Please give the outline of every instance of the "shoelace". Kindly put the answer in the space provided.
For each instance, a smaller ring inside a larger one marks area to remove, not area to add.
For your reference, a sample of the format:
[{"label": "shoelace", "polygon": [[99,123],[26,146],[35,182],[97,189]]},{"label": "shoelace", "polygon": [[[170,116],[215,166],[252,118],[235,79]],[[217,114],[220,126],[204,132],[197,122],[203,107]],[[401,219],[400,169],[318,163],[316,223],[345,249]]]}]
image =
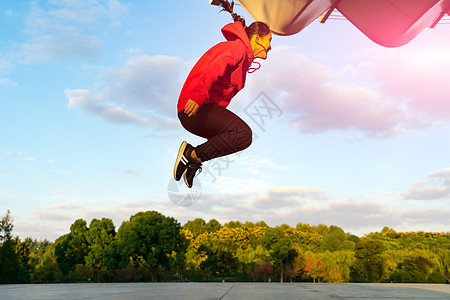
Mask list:
[{"label": "shoelace", "polygon": [[195,174],[194,173],[194,177],[198,175],[202,172],[202,168],[201,163],[197,170]]},{"label": "shoelace", "polygon": [[187,167],[191,169],[197,168],[197,169],[193,176],[194,177],[201,173],[202,171],[202,165],[200,163],[196,164],[198,163],[195,163],[191,164]]}]

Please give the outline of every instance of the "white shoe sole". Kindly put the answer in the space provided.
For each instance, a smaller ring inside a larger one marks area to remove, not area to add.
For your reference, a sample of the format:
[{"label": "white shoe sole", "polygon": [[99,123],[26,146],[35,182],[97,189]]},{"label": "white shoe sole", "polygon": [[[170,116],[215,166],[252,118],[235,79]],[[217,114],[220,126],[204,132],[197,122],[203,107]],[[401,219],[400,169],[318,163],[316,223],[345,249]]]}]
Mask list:
[{"label": "white shoe sole", "polygon": [[185,141],[183,141],[179,149],[176,161],[174,168],[174,179],[178,181],[179,180],[182,178],[178,179],[176,177],[177,166],[178,166],[183,156],[183,154],[187,145],[187,142]]}]

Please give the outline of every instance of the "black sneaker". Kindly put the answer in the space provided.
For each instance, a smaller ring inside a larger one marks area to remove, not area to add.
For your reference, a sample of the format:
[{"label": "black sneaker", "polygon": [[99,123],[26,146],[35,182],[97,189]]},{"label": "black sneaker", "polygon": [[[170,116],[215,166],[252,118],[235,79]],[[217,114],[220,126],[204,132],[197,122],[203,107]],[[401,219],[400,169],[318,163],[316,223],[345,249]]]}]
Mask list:
[{"label": "black sneaker", "polygon": [[179,181],[183,175],[183,174],[188,167],[193,161],[193,160],[190,155],[194,147],[193,147],[185,141],[183,141],[179,149],[174,169],[174,177],[176,181]]},{"label": "black sneaker", "polygon": [[202,164],[197,162],[190,163],[185,173],[184,174],[184,179],[186,184],[190,189],[193,185],[193,181],[195,176],[197,172],[198,169],[200,174],[201,170],[202,172],[202,167],[201,169]]}]

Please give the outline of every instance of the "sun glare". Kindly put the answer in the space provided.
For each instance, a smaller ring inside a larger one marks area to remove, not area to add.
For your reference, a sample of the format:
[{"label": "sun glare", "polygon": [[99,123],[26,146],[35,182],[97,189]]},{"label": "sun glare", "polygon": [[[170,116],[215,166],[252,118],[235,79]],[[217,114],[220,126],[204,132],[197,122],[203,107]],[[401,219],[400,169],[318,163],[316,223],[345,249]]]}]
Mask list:
[{"label": "sun glare", "polygon": [[432,47],[428,47],[423,50],[411,56],[411,63],[415,68],[426,69],[438,69],[447,68],[450,64],[450,53],[448,49],[440,48],[429,49]]},{"label": "sun glare", "polygon": [[446,50],[442,49],[435,49],[424,55],[424,62],[429,64],[432,65],[445,65],[449,63],[450,59],[450,54],[446,48]]}]

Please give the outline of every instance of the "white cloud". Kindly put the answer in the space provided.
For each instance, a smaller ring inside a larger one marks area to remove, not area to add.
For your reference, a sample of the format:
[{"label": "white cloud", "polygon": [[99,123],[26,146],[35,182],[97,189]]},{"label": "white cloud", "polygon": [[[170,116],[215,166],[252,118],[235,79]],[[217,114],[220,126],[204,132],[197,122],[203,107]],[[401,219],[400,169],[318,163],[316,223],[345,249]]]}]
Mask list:
[{"label": "white cloud", "polygon": [[19,44],[20,49],[17,54],[19,63],[25,64],[32,63],[44,63],[52,60],[76,57],[86,59],[97,57],[101,42],[97,37],[92,36],[88,36],[73,28],[72,32],[54,33],[34,37],[24,43]]},{"label": "white cloud", "polygon": [[96,57],[99,53],[102,42],[100,38],[92,33],[94,27],[100,28],[99,24],[103,22],[109,22],[111,26],[119,26],[121,17],[127,13],[127,9],[125,5],[116,0],[102,1],[73,1],[53,0],[48,2],[47,7],[43,8],[39,2],[31,2],[29,14],[25,17],[25,26],[24,31],[28,37],[23,42],[19,42],[13,45],[15,49],[7,55],[14,63],[28,64],[29,63],[43,63],[60,59],[74,58],[91,59]]},{"label": "white cloud", "polygon": [[42,211],[40,212],[36,212],[35,214],[38,218],[39,220],[48,221],[68,221],[72,220],[76,218],[76,214],[72,213],[60,212],[56,212]]},{"label": "white cloud", "polygon": [[112,99],[116,102],[131,106],[142,108],[153,107],[167,115],[172,115],[176,112],[174,107],[181,89],[182,84],[181,77],[186,71],[184,64],[181,58],[162,55],[151,56],[145,55],[130,58],[121,69],[106,72],[103,76],[105,81],[102,85],[105,87],[103,91],[106,97]]},{"label": "white cloud", "polygon": [[179,127],[176,117],[176,103],[182,83],[180,77],[182,73],[186,72],[184,63],[180,58],[167,56],[152,56],[142,55],[129,59],[120,69],[107,71],[101,74],[102,81],[94,85],[93,90],[83,89],[68,89],[64,92],[69,100],[69,107],[78,107],[85,111],[99,116],[108,121],[120,123],[130,123],[145,126],[164,131]]},{"label": "white cloud", "polygon": [[39,222],[27,222],[19,221],[15,220],[14,225],[14,235],[18,235],[23,240],[28,237],[35,238],[39,240],[46,239],[50,241],[54,241],[59,237],[69,232],[70,230],[70,224],[68,228],[68,226],[62,222],[57,222],[51,221],[47,223],[41,221]]},{"label": "white cloud", "polygon": [[361,71],[370,74],[378,83],[381,92],[406,102],[409,108],[416,114],[421,114],[435,121],[449,120],[450,114],[450,103],[448,99],[450,88],[448,81],[448,70],[450,66],[450,42],[444,37],[448,35],[448,28],[441,27],[425,32],[409,44],[402,47],[393,49],[375,48],[361,54]]},{"label": "white cloud", "polygon": [[415,182],[413,186],[409,188],[409,190],[401,194],[404,199],[425,200],[431,200],[450,199],[450,168],[445,169],[441,170],[431,173],[426,179]]},{"label": "white cloud", "polygon": [[206,219],[214,218],[222,222],[227,222],[231,220],[254,221],[264,220],[271,226],[279,225],[285,223],[294,226],[299,222],[313,224],[323,224],[340,226],[345,230],[360,235],[375,230],[379,230],[385,226],[396,228],[421,228],[441,228],[450,225],[450,209],[418,209],[398,208],[382,202],[376,201],[334,200],[329,192],[309,187],[292,186],[270,187],[262,193],[231,192],[227,193],[204,193],[199,201],[193,206],[176,209],[167,206],[166,210],[174,211],[173,216],[186,221],[196,216]]},{"label": "white cloud", "polygon": [[127,6],[116,0],[100,1],[94,1],[86,0],[82,1],[62,0],[52,0],[48,2],[54,6],[49,10],[47,12],[48,16],[57,20],[64,20],[65,22],[85,24],[96,23],[99,18],[106,18],[111,19],[111,22],[117,22],[120,17],[127,12]]},{"label": "white cloud", "polygon": [[121,172],[124,174],[128,175],[139,176],[139,172],[135,170],[122,170]]},{"label": "white cloud", "polygon": [[120,123],[133,123],[138,125],[147,126],[151,124],[150,118],[149,120],[135,113],[130,112],[123,109],[119,107],[109,103],[104,99],[102,95],[94,95],[88,90],[76,89],[74,90],[66,89],[64,94],[68,97],[69,101],[68,107],[81,107],[85,111],[99,116],[109,121]]},{"label": "white cloud", "polygon": [[448,168],[434,172],[430,174],[430,177],[437,178],[446,178],[446,179],[450,178],[450,168]]},{"label": "white cloud", "polygon": [[448,230],[450,223],[450,210],[443,208],[434,208],[432,209],[426,209],[422,210],[418,209],[413,209],[400,212],[400,217],[404,223],[413,224],[437,224],[447,228]]},{"label": "white cloud", "polygon": [[[149,200],[143,199],[131,199],[122,197],[92,201],[85,198],[80,206],[80,199],[72,197],[74,204],[68,201],[43,207],[41,211],[35,212],[34,216],[42,223],[38,228],[32,228],[28,225],[34,222],[20,222],[18,234],[23,238],[28,236],[54,239],[69,231],[70,225],[77,219],[84,219],[89,224],[92,219],[109,218],[113,220],[117,230],[122,222],[140,211],[155,210],[167,216],[173,217],[181,223],[200,217],[206,220],[215,219],[223,223],[233,220],[257,222],[263,220],[271,226],[275,226],[285,223],[295,227],[297,223],[336,225],[351,233],[361,235],[387,226],[393,228],[413,228],[425,230],[440,231],[444,228],[450,226],[450,209],[445,208],[419,209],[400,208],[376,201],[335,200],[329,192],[310,187],[292,186],[275,186],[266,189],[261,192],[248,192],[244,190],[218,193],[205,191],[194,205],[186,207],[178,206],[168,199]],[[46,222],[51,222],[53,228],[45,227]],[[98,206],[93,206],[88,203],[98,203]]]},{"label": "white cloud", "polygon": [[0,60],[0,74],[4,74],[9,72],[13,70],[14,69],[14,65],[9,61],[3,58],[1,59]]},{"label": "white cloud", "polygon": [[315,188],[298,186],[281,186],[275,187],[268,188],[266,193],[263,196],[255,198],[251,205],[254,207],[259,207],[279,209],[282,208],[292,208],[295,210],[296,208],[305,206],[307,204],[307,200],[317,201],[318,200],[326,200],[330,197],[330,193],[326,191],[320,190]]},{"label": "white cloud", "polygon": [[357,131],[368,137],[380,138],[393,136],[403,132],[412,132],[447,121],[450,116],[450,103],[447,96],[450,92],[450,87],[447,83],[447,71],[450,63],[450,43],[444,39],[431,38],[396,49],[390,49],[379,47],[349,54],[347,64],[341,69],[335,70],[326,65],[319,63],[290,47],[282,45],[274,48],[261,70],[250,76],[247,87],[254,96],[262,91],[282,108],[285,120],[303,132],[316,133],[330,130]]},{"label": "white cloud", "polygon": [[286,119],[295,127],[304,132],[322,132],[330,130],[357,130],[363,132],[366,136],[377,137],[393,136],[414,122],[402,103],[395,103],[392,97],[381,94],[373,89],[356,84],[357,80],[349,80],[348,66],[341,71],[334,71],[327,66],[316,62],[299,52],[287,46],[278,46],[270,54],[270,58],[264,65],[264,69],[256,73],[249,84],[251,90],[254,95],[263,91],[286,112]]},{"label": "white cloud", "polygon": [[125,53],[128,55],[136,56],[137,55],[143,55],[145,54],[143,50],[142,49],[138,47],[139,48],[133,48],[125,49]]},{"label": "white cloud", "polygon": [[243,153],[239,153],[235,155],[236,159],[240,163],[244,166],[244,170],[250,169],[257,170],[258,174],[260,169],[280,170],[284,171],[288,169],[286,166],[279,165],[273,161],[266,157],[266,153],[261,153],[249,155],[246,155],[244,151]]},{"label": "white cloud", "polygon": [[14,12],[11,10],[6,10],[4,13],[5,16],[9,17],[14,16]]},{"label": "white cloud", "polygon": [[8,78],[0,78],[0,86],[11,87],[19,86],[18,85],[18,83]]},{"label": "white cloud", "polygon": [[[330,130],[353,131],[361,132],[366,137],[380,138],[393,136],[400,133],[435,125],[438,120],[426,117],[417,105],[410,101],[404,96],[411,94],[406,85],[399,82],[396,91],[386,76],[397,72],[395,65],[401,70],[401,63],[394,61],[396,56],[389,55],[386,51],[359,53],[356,58],[341,70],[336,71],[307,57],[301,53],[287,46],[278,46],[270,54],[270,59],[264,62],[264,68],[249,77],[247,84],[248,95],[254,95],[264,91],[284,112],[283,119],[302,132],[318,133]],[[188,64],[177,57],[140,55],[130,59],[119,69],[103,73],[101,82],[97,84],[98,88],[90,91],[94,98],[108,99],[110,104],[127,112],[133,112],[146,120],[150,119],[140,112],[136,112],[136,108],[143,109],[150,107],[156,112],[152,118],[162,115],[173,117],[175,113],[173,104],[181,88]],[[429,78],[415,69],[409,76],[419,83],[421,78],[427,82]],[[360,77],[371,78],[371,87],[359,84]],[[128,116],[123,119],[133,119],[136,124],[144,120],[136,120],[136,116]],[[432,84],[439,90],[442,79]],[[392,63],[385,64],[386,55]],[[421,99],[426,99],[422,92]],[[104,116],[112,113],[103,112]],[[436,73],[432,78],[440,74]]]},{"label": "white cloud", "polygon": [[48,207],[49,209],[56,210],[77,210],[81,208],[81,206],[76,204],[62,203],[58,204],[53,204]]}]

